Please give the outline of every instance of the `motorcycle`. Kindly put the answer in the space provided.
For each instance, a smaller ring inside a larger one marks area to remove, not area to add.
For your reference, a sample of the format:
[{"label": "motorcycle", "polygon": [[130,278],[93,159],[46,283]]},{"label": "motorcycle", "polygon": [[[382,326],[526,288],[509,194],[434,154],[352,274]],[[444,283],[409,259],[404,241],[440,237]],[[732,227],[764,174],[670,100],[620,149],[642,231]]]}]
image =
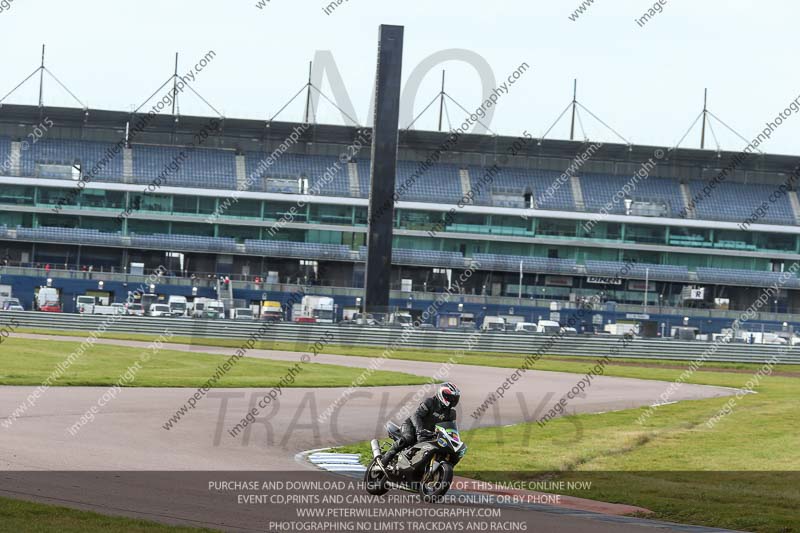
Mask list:
[{"label": "motorcycle", "polygon": [[[453,478],[454,467],[464,456],[467,450],[466,444],[461,440],[456,422],[452,421],[436,424],[432,439],[419,441],[414,445],[402,451],[383,469],[376,462],[383,452],[377,438],[371,441],[373,459],[367,468],[364,479],[367,492],[373,495],[385,495],[390,489],[390,483],[409,489],[416,489],[425,500],[436,500],[445,495],[449,489]],[[386,427],[389,437],[395,442],[402,438],[400,428],[390,421]]]}]

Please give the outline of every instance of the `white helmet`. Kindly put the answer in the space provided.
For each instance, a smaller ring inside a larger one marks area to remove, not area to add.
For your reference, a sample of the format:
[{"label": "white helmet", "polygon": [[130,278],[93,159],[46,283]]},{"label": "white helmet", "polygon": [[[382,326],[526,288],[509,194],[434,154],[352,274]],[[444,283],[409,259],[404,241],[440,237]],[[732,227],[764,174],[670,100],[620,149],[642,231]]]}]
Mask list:
[{"label": "white helmet", "polygon": [[460,397],[460,391],[456,385],[450,382],[446,382],[439,386],[437,390],[436,396],[440,403],[446,407],[454,408],[458,404]]}]

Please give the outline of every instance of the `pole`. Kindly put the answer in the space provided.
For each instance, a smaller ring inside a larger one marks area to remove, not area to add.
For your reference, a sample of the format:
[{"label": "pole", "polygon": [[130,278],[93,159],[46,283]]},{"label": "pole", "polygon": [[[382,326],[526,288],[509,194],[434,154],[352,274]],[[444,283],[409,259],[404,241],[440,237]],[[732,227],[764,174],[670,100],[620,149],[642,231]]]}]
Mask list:
[{"label": "pole", "polygon": [[45,68],[45,44],[43,44],[42,47],[41,61],[40,70],[40,76],[39,97],[39,108],[43,107],[43,76]]},{"label": "pole", "polygon": [[440,109],[438,127],[438,131],[442,132],[442,124],[444,104],[445,88],[445,69],[442,72],[442,86],[440,94]]},{"label": "pole", "polygon": [[646,268],[646,279],[644,303],[644,313],[647,313],[648,298],[649,288],[649,268],[650,267]]},{"label": "pole", "polygon": [[577,102],[576,98],[577,90],[577,79],[574,79],[573,95],[572,108],[572,115],[570,133],[570,140],[574,140],[575,123],[576,115],[576,108]]},{"label": "pole", "polygon": [[518,300],[521,300],[522,287],[523,279],[523,261],[521,260],[520,259],[519,278]]},{"label": "pole", "polygon": [[173,79],[173,88],[172,111],[172,115],[175,116],[175,110],[177,98],[177,90],[178,68],[178,52],[176,52],[175,57],[175,63]]},{"label": "pole", "polygon": [[311,92],[312,82],[311,84],[312,76],[312,68],[313,62],[309,62],[309,72],[307,86],[307,95],[305,117],[305,123],[309,125],[309,117],[311,101]]},{"label": "pole", "polygon": [[701,149],[704,149],[705,141],[705,133],[707,117],[707,87],[704,91],[704,96],[703,117],[701,135]]}]

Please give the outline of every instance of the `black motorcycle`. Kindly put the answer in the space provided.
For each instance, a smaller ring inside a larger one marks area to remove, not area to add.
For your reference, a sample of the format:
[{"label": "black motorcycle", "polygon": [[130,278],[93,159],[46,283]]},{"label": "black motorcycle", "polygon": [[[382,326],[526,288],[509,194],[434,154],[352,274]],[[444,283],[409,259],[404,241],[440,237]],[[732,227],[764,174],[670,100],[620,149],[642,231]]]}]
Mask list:
[{"label": "black motorcycle", "polygon": [[[447,493],[453,478],[453,468],[465,455],[467,447],[460,437],[456,423],[454,421],[437,424],[432,439],[421,441],[402,451],[383,469],[376,462],[383,452],[376,438],[371,442],[373,458],[365,473],[366,490],[372,495],[383,495],[389,491],[391,483],[407,489],[417,490],[425,499],[432,500],[442,497]],[[389,422],[385,428],[393,441],[401,440],[401,430],[396,424]]]}]

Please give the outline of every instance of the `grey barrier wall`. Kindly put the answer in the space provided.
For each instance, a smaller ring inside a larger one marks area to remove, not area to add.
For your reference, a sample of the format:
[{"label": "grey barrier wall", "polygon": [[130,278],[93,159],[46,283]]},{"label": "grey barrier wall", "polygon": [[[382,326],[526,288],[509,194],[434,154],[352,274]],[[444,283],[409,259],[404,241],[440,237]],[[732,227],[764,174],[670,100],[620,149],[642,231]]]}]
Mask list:
[{"label": "grey barrier wall", "polygon": [[[773,359],[782,364],[800,364],[800,350],[790,346],[720,343],[712,354],[712,342],[680,341],[669,339],[634,339],[623,346],[622,337],[574,335],[553,339],[551,335],[510,332],[504,333],[416,329],[406,333],[402,328],[366,327],[351,325],[322,325],[283,323],[269,324],[227,320],[203,320],[184,318],[167,318],[89,315],[0,311],[0,326],[16,324],[14,328],[32,328],[53,331],[96,331],[105,323],[105,330],[110,332],[159,335],[167,328],[176,336],[185,337],[235,339],[244,341],[264,328],[259,340],[267,343],[272,342],[293,345],[298,349],[304,349],[326,335],[330,345],[388,347],[398,342],[401,348],[412,348],[450,352],[491,352],[499,354],[535,354],[541,349],[544,355],[553,355],[599,358],[609,355],[611,359],[695,360],[706,354],[706,361],[764,363]],[[400,343],[401,336],[407,339]]]}]

